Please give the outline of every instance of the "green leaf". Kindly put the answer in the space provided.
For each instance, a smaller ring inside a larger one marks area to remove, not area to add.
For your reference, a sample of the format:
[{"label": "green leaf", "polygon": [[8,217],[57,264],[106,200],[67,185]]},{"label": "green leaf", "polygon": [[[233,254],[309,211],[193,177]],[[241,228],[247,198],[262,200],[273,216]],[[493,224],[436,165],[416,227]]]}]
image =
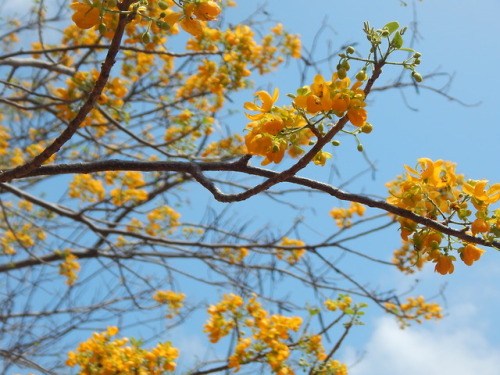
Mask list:
[{"label": "green leaf", "polygon": [[398,33],[396,33],[393,38],[391,42],[391,47],[396,48],[394,49],[399,49],[401,48],[403,44],[403,40],[402,36]]},{"label": "green leaf", "polygon": [[322,311],[320,309],[316,308],[310,308],[308,311],[311,316],[313,316],[318,314]]},{"label": "green leaf", "polygon": [[136,347],[141,347],[144,343],[145,342],[141,339],[137,339],[133,337],[130,337],[129,340],[132,345]]},{"label": "green leaf", "polygon": [[298,96],[302,96],[307,95],[310,91],[311,90],[307,87],[304,87],[297,89],[297,91],[296,91]]},{"label": "green leaf", "polygon": [[387,28],[390,34],[391,34],[400,28],[398,22],[394,21],[385,25],[384,28]]}]

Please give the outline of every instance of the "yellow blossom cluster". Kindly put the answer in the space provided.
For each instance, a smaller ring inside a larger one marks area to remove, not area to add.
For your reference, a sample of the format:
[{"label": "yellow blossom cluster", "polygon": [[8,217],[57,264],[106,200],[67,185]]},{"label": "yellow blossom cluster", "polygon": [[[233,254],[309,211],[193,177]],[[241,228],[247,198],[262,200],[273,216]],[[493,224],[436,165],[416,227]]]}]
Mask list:
[{"label": "yellow blossom cluster", "polygon": [[205,327],[205,332],[209,333],[210,341],[215,343],[228,334],[234,329],[238,329],[238,340],[231,355],[228,359],[228,367],[237,373],[243,365],[255,362],[267,363],[273,373],[280,375],[294,375],[295,371],[290,363],[291,356],[295,352],[300,352],[301,358],[304,359],[304,354],[315,363],[315,373],[321,373],[337,375],[347,375],[347,367],[338,361],[329,359],[323,346],[321,335],[309,334],[304,332],[295,342],[292,337],[293,332],[298,332],[302,325],[302,317],[288,317],[277,314],[270,315],[257,300],[256,296],[251,297],[246,303],[241,297],[233,294],[226,294],[221,302],[211,306],[208,310],[210,317]]},{"label": "yellow blossom cluster", "polygon": [[300,39],[284,31],[282,24],[278,33],[275,28],[271,28],[272,33],[264,36],[259,43],[254,39],[255,33],[248,25],[238,25],[233,28],[226,30],[219,30],[213,29],[207,30],[200,35],[188,41],[187,45],[187,49],[195,51],[206,51],[215,52],[220,50],[224,50],[223,61],[231,66],[231,70],[235,70],[235,77],[243,78],[249,75],[248,69],[257,69],[260,74],[264,74],[284,61],[283,56],[278,56],[278,52],[283,55],[298,58],[301,56],[300,51]]},{"label": "yellow blossom cluster", "polygon": [[[35,141],[24,148],[14,147],[9,148],[9,139],[11,139],[11,135],[9,129],[0,125],[0,167],[7,168],[15,167],[20,165],[31,159],[39,154],[44,150],[48,143],[45,139],[37,142]],[[43,163],[46,164],[53,162],[56,158],[57,154],[54,154]],[[1,115],[0,120],[3,118]]]},{"label": "yellow blossom cluster", "polygon": [[[17,47],[19,44],[19,38],[18,33],[14,32],[9,32],[11,33],[6,33],[2,39],[2,43],[1,47],[4,52],[10,52],[12,51],[12,47]],[[8,20],[9,24],[16,27],[20,27],[21,26],[21,22],[19,19],[15,18],[10,18],[9,16]]]},{"label": "yellow blossom cluster", "polygon": [[80,269],[80,265],[77,261],[78,257],[71,253],[69,249],[67,249],[61,252],[57,251],[55,252],[63,257],[63,262],[59,266],[59,274],[66,277],[66,282],[69,286],[73,285],[76,281],[78,276],[77,273]]},{"label": "yellow blossom cluster", "polygon": [[[218,110],[223,104],[225,100],[224,93],[230,90],[238,90],[250,86],[247,77],[251,76],[251,72],[254,68],[261,74],[266,73],[284,61],[282,55],[288,56],[301,57],[296,48],[292,49],[288,46],[290,38],[297,39],[299,38],[288,36],[283,39],[283,35],[278,37],[275,33],[266,35],[259,44],[255,39],[255,33],[248,25],[238,25],[231,29],[222,31],[213,29],[206,30],[201,34],[187,42],[186,48],[198,52],[211,52],[224,51],[221,62],[217,63],[212,59],[205,59],[198,65],[197,72],[186,78],[185,84],[177,92],[177,98],[190,97],[196,94],[208,91],[216,96],[207,110],[211,111]],[[300,42],[294,44],[300,47]]]},{"label": "yellow blossom cluster", "polygon": [[[251,102],[244,103],[244,109],[260,112],[256,114],[245,114],[252,122],[247,125],[248,134],[245,137],[245,142],[248,154],[263,156],[265,157],[261,164],[266,165],[272,162],[277,163],[281,162],[287,149],[289,155],[296,158],[304,152],[301,146],[308,145],[314,134],[307,126],[305,118],[297,111],[293,108],[279,108],[274,106],[279,94],[278,89],[275,89],[272,97],[267,91],[260,91],[255,94],[263,104],[259,105]],[[326,160],[326,156],[317,160],[323,159]]]},{"label": "yellow blossom cluster", "polygon": [[283,25],[280,23],[271,28],[271,31],[276,35],[285,37],[284,46],[286,48],[290,51],[291,57],[296,58],[301,57],[301,42],[299,38],[295,35],[291,35],[285,31]]},{"label": "yellow blossom cluster", "polygon": [[[365,98],[365,93],[361,88],[363,81],[356,81],[352,86],[348,77],[340,79],[337,72],[332,75],[332,80],[327,82],[321,75],[316,75],[313,84],[300,88],[294,98],[292,108],[274,106],[278,98],[278,90],[276,89],[272,96],[266,91],[260,91],[254,94],[262,104],[246,102],[244,108],[250,111],[257,111],[257,114],[245,114],[252,122],[247,125],[245,140],[248,153],[265,157],[261,164],[266,165],[272,162],[277,163],[281,162],[287,149],[290,156],[298,158],[304,151],[302,146],[314,144],[311,138],[318,134],[323,132],[323,119],[330,118],[334,115],[340,117],[346,116],[352,124],[360,128],[369,125],[366,121],[367,117]],[[314,164],[325,165],[327,159],[333,156],[329,153],[320,150],[313,158]],[[319,121],[313,121],[308,116],[314,117],[317,115],[323,116]]]},{"label": "yellow blossom cluster", "polygon": [[[253,296],[246,304],[241,297],[233,294],[226,294],[221,302],[215,305],[211,305],[208,310],[210,317],[205,326],[205,332],[209,333],[210,341],[214,343],[230,333],[238,320],[240,337],[233,353],[229,358],[228,366],[236,372],[246,363],[253,359],[264,358],[274,373],[282,375],[294,373],[286,363],[292,349],[286,344],[292,330],[296,332],[301,328],[302,321],[301,317],[286,317],[278,314],[270,315]],[[251,337],[246,337],[242,327],[250,328],[252,332]]]},{"label": "yellow blossom cluster", "polygon": [[246,256],[247,256],[249,252],[247,248],[243,247],[235,247],[237,248],[229,247],[225,247],[215,251],[217,254],[224,259],[225,259],[231,264],[241,263]]},{"label": "yellow blossom cluster", "polygon": [[228,359],[228,367],[237,373],[243,365],[256,362],[268,364],[273,373],[280,375],[292,375],[296,373],[289,362],[294,351],[298,351],[310,358],[316,363],[315,368],[319,369],[319,373],[325,373],[343,375],[347,374],[346,366],[335,360],[328,359],[322,343],[321,335],[302,333],[295,342],[292,337],[293,332],[298,332],[302,325],[302,317],[288,317],[277,314],[269,314],[257,300],[256,296],[251,297],[245,302],[242,297],[232,294],[225,294],[221,302],[210,306],[208,310],[210,317],[205,326],[205,332],[209,333],[210,342],[215,343],[222,338],[230,334],[233,329],[238,329],[238,340],[232,354]]},{"label": "yellow blossom cluster", "polygon": [[205,115],[194,117],[192,112],[188,109],[184,109],[179,114],[170,116],[169,122],[172,124],[165,130],[164,139],[169,148],[178,150],[185,153],[193,152],[193,143],[201,137],[210,135],[213,131],[213,125],[214,119],[209,115]]},{"label": "yellow blossom cluster", "polygon": [[[43,146],[45,142],[38,143],[34,143],[29,146],[24,150],[18,147],[12,147],[8,141],[13,137],[10,133],[10,129],[4,126],[0,125],[0,168],[9,168],[18,166],[22,164],[36,153],[43,150]],[[48,163],[56,159],[54,154],[50,159],[45,162]],[[4,114],[0,114],[0,121],[4,120]]]},{"label": "yellow blossom cluster", "polygon": [[72,198],[77,198],[83,201],[92,202],[98,201],[103,199],[106,193],[102,183],[100,180],[93,178],[93,176],[89,174],[76,174],[73,178],[69,185],[68,195]]},{"label": "yellow blossom cluster", "polygon": [[314,335],[304,336],[301,341],[301,346],[303,346],[306,353],[313,354],[314,358],[318,361],[324,361],[327,357],[322,341],[322,336],[318,334]]},{"label": "yellow blossom cluster", "polygon": [[246,153],[246,147],[242,144],[244,139],[241,135],[237,134],[233,134],[235,135],[228,137],[216,142],[212,142],[207,146],[205,148],[201,155],[201,156],[206,158],[211,157],[229,157],[240,156]]},{"label": "yellow blossom cluster", "polygon": [[[306,252],[305,248],[301,248],[306,245],[303,240],[290,239],[284,236],[282,240],[279,245],[282,247],[275,249],[275,255],[278,259],[287,261],[291,265],[296,264],[302,257]],[[286,249],[286,247],[294,247],[290,249]]]},{"label": "yellow blossom cluster", "polygon": [[[235,325],[235,321],[231,318],[241,306],[243,306],[244,302],[242,297],[234,294],[224,294],[222,301],[215,305],[211,305],[208,310],[210,317],[204,328],[204,332],[208,333],[210,342],[215,343],[219,341],[223,337],[229,334]],[[230,317],[228,320],[226,316]]]},{"label": "yellow blossom cluster", "polygon": [[336,300],[329,299],[325,300],[324,304],[327,309],[331,311],[336,311],[337,309],[343,312],[344,312],[349,308],[352,306],[352,299],[349,295],[343,294],[339,294],[339,295]]},{"label": "yellow blossom cluster", "polygon": [[148,223],[145,230],[148,234],[153,236],[157,236],[163,233],[171,234],[179,224],[179,220],[181,216],[179,213],[169,206],[165,204],[165,206],[158,207],[150,211],[147,215]]},{"label": "yellow blossom cluster", "polygon": [[132,219],[131,217],[129,224],[127,224],[126,229],[128,232],[133,233],[140,233],[144,228],[144,223],[140,220],[137,218],[133,217]]},{"label": "yellow blossom cluster", "polygon": [[120,183],[121,187],[110,190],[111,201],[114,205],[121,206],[128,202],[134,202],[143,201],[148,199],[148,194],[146,190],[140,188],[146,184],[143,178],[143,174],[140,172],[132,171],[128,171],[123,173],[119,172],[106,172],[106,183],[110,185],[116,185]]},{"label": "yellow blossom cluster", "polygon": [[344,375],[348,375],[348,371],[347,366],[343,363],[342,363],[337,360],[330,360],[325,363],[318,366],[317,370],[316,370],[318,374]]},{"label": "yellow blossom cluster", "polygon": [[183,302],[185,298],[185,293],[177,293],[173,291],[169,290],[163,291],[159,290],[153,295],[153,299],[157,302],[161,304],[166,304],[168,311],[167,318],[172,318],[179,313],[179,310],[184,306]]},{"label": "yellow blossom cluster", "polygon": [[117,327],[111,326],[105,332],[99,333],[94,333],[87,341],[80,343],[77,349],[68,353],[68,357],[66,364],[71,367],[80,366],[80,375],[163,375],[175,371],[176,367],[175,359],[178,357],[179,353],[178,349],[174,348],[170,342],[160,343],[155,347],[151,349],[144,349],[140,347],[138,340],[130,340],[126,338],[114,339],[111,337],[117,335],[119,331]]},{"label": "yellow blossom cluster", "polygon": [[[7,127],[0,125],[0,156],[3,156],[9,153],[9,142],[8,142],[11,137],[9,133],[9,129]],[[3,116],[2,117],[1,115],[0,120],[2,120]]]},{"label": "yellow blossom cluster", "polygon": [[[43,142],[35,143],[30,145],[26,148],[26,152],[28,160],[38,155],[45,149],[46,143],[45,141],[41,141]],[[52,162],[56,159],[56,154],[54,154],[46,160],[43,164],[48,164]]]},{"label": "yellow blossom cluster", "polygon": [[[433,161],[427,158],[420,158],[416,168],[405,166],[407,173],[388,184],[390,196],[387,201],[395,206],[407,209],[427,218],[457,225],[472,235],[479,235],[488,240],[493,240],[500,236],[500,209],[491,209],[490,205],[500,201],[500,184],[488,185],[488,180],[465,180],[463,175],[455,173],[455,164],[441,160]],[[395,252],[393,261],[403,272],[410,272],[411,266],[422,267],[424,263],[430,261],[435,263],[435,271],[441,274],[451,274],[454,270],[454,262],[456,258],[451,251],[456,251],[464,263],[470,266],[481,257],[485,251],[474,245],[466,242],[462,243],[456,248],[448,241],[443,241],[447,238],[441,233],[426,227],[422,227],[408,219],[400,217],[396,219],[400,224],[403,246]]]},{"label": "yellow blossom cluster", "polygon": [[329,212],[331,216],[335,219],[336,225],[342,228],[349,228],[352,224],[351,220],[355,213],[359,216],[363,216],[366,209],[365,205],[355,202],[351,202],[350,207],[346,209],[342,208],[334,208]]},{"label": "yellow blossom cluster", "polygon": [[16,251],[15,247],[28,248],[35,246],[36,242],[45,240],[47,234],[40,228],[28,222],[20,225],[11,224],[10,227],[6,228],[0,240],[0,246],[3,254],[12,255],[16,254]]},{"label": "yellow blossom cluster", "polygon": [[366,95],[361,88],[363,81],[356,81],[350,88],[351,82],[348,77],[340,79],[336,71],[332,76],[331,81],[326,81],[322,75],[316,75],[313,83],[298,90],[297,95],[294,100],[295,105],[310,114],[327,113],[332,113],[339,117],[343,117],[346,113],[349,120],[353,125],[360,127],[364,125],[367,119],[366,104],[364,101]]},{"label": "yellow blossom cluster", "polygon": [[[89,72],[79,71],[73,77],[66,79],[66,87],[60,87],[52,88],[53,94],[60,99],[61,103],[56,105],[57,115],[60,119],[67,121],[72,120],[76,113],[78,107],[74,107],[74,103],[85,97],[92,87],[99,76],[99,71],[94,69]],[[104,106],[113,109],[123,107],[123,99],[128,91],[127,85],[128,81],[122,78],[116,77],[107,82],[104,89],[97,102],[100,106]],[[96,136],[100,137],[107,132],[106,121],[100,112],[95,108],[91,111],[91,115],[86,117],[81,125],[82,127],[93,125],[98,129]]]},{"label": "yellow blossom cluster", "polygon": [[[162,30],[168,30],[175,29],[177,23],[187,32],[193,35],[199,35],[206,28],[205,23],[216,20],[222,10],[218,4],[219,0],[214,1],[210,0],[182,1],[182,8],[177,13],[171,9],[178,5],[172,0],[150,0],[149,2],[142,4],[138,2],[132,6],[131,11],[136,12],[137,23],[142,25],[146,24],[152,20],[156,20],[150,27],[155,34]],[[110,9],[116,12],[116,8],[108,9],[107,4],[103,4],[100,0],[94,0],[91,2],[73,2],[70,7],[74,12],[71,18],[79,29],[90,29],[99,25],[104,25],[103,27],[99,26],[103,33],[113,26],[108,17],[103,17],[104,13],[111,14]],[[141,40],[146,44],[151,43],[151,34],[149,30],[142,34]],[[127,30],[133,37],[135,29]]]},{"label": "yellow blossom cluster", "polygon": [[386,302],[384,307],[395,314],[396,314],[402,328],[403,328],[409,325],[409,321],[414,321],[418,323],[422,323],[422,319],[427,320],[435,319],[436,320],[443,318],[441,306],[437,303],[432,303],[426,302],[423,296],[417,297],[408,297],[406,303],[398,304],[391,302]]},{"label": "yellow blossom cluster", "polygon": [[[142,100],[140,92],[129,93],[130,85],[151,74],[151,66],[155,67],[154,73],[159,81],[173,88],[175,99],[167,93],[158,96],[159,102],[181,101],[207,115],[206,119],[185,118],[183,111],[178,116],[169,110],[165,111],[170,123],[165,134],[165,140],[169,147],[183,153],[193,152],[192,142],[209,134],[213,129],[213,123],[208,123],[209,115],[221,108],[229,91],[235,91],[247,87],[252,83],[247,79],[252,70],[258,70],[261,74],[269,71],[284,60],[283,55],[298,58],[300,54],[300,41],[298,37],[290,35],[281,27],[264,36],[260,42],[256,40],[255,33],[249,26],[241,25],[225,30],[211,29],[206,26],[209,22],[217,19],[223,7],[235,5],[231,1],[191,0],[180,2],[169,0],[136,1],[128,11],[135,13],[125,30],[124,48],[132,44],[143,44],[140,48],[121,51],[119,62],[120,78],[110,79],[98,101],[100,109],[106,111],[107,117],[96,107],[81,123],[98,138],[106,134],[115,138],[114,128],[109,126],[107,115],[121,122],[128,119],[127,106],[123,103],[128,101],[130,96],[135,100]],[[115,1],[105,0],[79,0],[72,3],[74,23],[64,30],[62,43],[66,46],[95,45],[108,41],[113,37],[120,13]],[[61,100],[54,105],[56,115],[65,122],[72,120],[82,100],[86,98],[97,77],[97,71],[88,68],[88,72],[80,71],[67,80],[65,88],[55,84],[51,92]],[[192,60],[195,71],[185,75],[173,66],[179,58],[169,53],[166,46],[167,38],[178,33],[180,27],[194,35],[186,43],[186,48],[201,55]],[[235,152],[246,153],[240,137],[234,137],[233,142],[222,140],[220,146],[228,149],[218,155],[215,142],[199,152],[205,156],[222,156]],[[49,52],[53,59],[70,68],[90,51],[80,48]],[[126,194],[122,198],[117,190],[113,194],[115,203],[122,204],[129,200],[141,200],[139,194]],[[37,51],[58,46],[34,42],[33,49]],[[96,48],[91,51],[99,59],[105,50]],[[144,139],[153,137],[144,129],[141,135]],[[18,150],[16,160],[21,160],[22,150]],[[223,53],[202,57],[207,52]],[[82,64],[79,68],[83,71],[87,67]],[[186,119],[182,122],[175,122],[182,117]],[[32,56],[41,56],[36,51]]]},{"label": "yellow blossom cluster", "polygon": [[[68,78],[66,81],[66,87],[56,87],[52,89],[54,95],[60,99],[60,103],[55,106],[58,118],[65,121],[71,121],[77,112],[77,107],[74,107],[72,104],[83,97],[87,94],[99,73],[95,70],[90,73],[86,72],[77,72],[74,77]],[[93,123],[102,124],[104,123],[104,119],[100,113],[94,108],[91,112],[92,116],[88,116],[82,123],[81,126],[88,126]]]},{"label": "yellow blossom cluster", "polygon": [[411,247],[411,241],[404,241],[401,247],[393,252],[393,256],[392,261],[397,267],[401,272],[408,274],[413,274],[415,271],[415,269],[421,270],[425,262],[424,257],[420,256],[419,252],[414,251]]},{"label": "yellow blossom cluster", "polygon": [[128,189],[124,190],[119,188],[115,188],[110,191],[111,201],[114,205],[119,206],[126,204],[124,203],[143,201],[148,199],[148,194],[145,190],[141,189]]}]

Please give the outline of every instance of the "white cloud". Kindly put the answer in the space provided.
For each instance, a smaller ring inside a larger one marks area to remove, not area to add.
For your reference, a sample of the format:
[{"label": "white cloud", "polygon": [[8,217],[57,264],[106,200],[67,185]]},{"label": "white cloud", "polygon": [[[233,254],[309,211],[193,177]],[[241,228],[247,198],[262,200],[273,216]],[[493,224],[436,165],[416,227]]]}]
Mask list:
[{"label": "white cloud", "polygon": [[[445,374],[464,375],[474,374],[489,375],[498,375],[500,366],[500,347],[496,347],[486,339],[484,333],[477,329],[460,324],[454,325],[450,318],[444,326],[439,327],[440,323],[434,324],[430,323],[424,327],[410,327],[402,331],[393,319],[384,316],[377,321],[375,330],[364,348],[366,354],[362,360],[354,366],[350,367],[349,375],[371,375],[375,374],[394,375],[404,374],[409,375],[441,375]],[[347,357],[344,361],[348,364],[356,361],[355,352],[351,347],[347,352]],[[462,321],[463,316],[457,320]]]}]

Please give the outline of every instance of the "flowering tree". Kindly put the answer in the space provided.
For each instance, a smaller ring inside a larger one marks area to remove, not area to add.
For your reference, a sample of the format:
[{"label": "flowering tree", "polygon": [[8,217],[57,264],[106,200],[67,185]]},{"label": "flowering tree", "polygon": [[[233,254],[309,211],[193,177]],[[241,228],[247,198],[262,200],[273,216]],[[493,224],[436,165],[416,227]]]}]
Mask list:
[{"label": "flowering tree", "polygon": [[[81,374],[161,374],[173,372],[183,355],[168,332],[177,327],[196,324],[202,310],[207,351],[215,354],[212,358],[189,357],[183,369],[193,375],[233,371],[260,371],[285,375],[303,368],[312,374],[347,374],[347,368],[336,357],[344,338],[360,320],[369,303],[397,317],[401,325],[442,317],[441,306],[420,296],[403,298],[393,292],[373,289],[340,267],[337,257],[345,251],[409,274],[432,262],[437,273],[452,274],[455,261],[472,265],[488,247],[500,247],[500,211],[489,206],[500,200],[500,184],[465,179],[451,162],[423,158],[390,183],[386,201],[351,193],[321,181],[300,176],[305,168],[319,168],[333,162],[331,149],[340,145],[339,134],[353,136],[360,152],[373,127],[368,121],[367,97],[375,90],[384,65],[396,65],[406,72],[407,85],[419,84],[424,78],[416,71],[422,55],[403,44],[407,29],[394,22],[374,28],[367,22],[361,31],[370,43],[366,52],[345,46],[335,54],[336,70],[320,74],[288,96],[286,105],[278,106],[279,88],[258,91],[245,103],[229,105],[238,91],[252,86],[252,76],[269,74],[287,60],[301,58],[301,41],[278,24],[267,28],[242,24],[230,27],[223,22],[225,8],[237,5],[233,1],[189,0],[80,0],[64,5],[49,19],[40,1],[31,21],[5,20],[0,38],[2,79],[0,138],[1,273],[0,324],[3,339],[0,353],[6,373],[23,367],[45,374],[75,372]],[[332,232],[314,243],[300,238],[297,221],[289,226],[259,227],[221,211],[206,211],[188,203],[192,192],[208,191],[214,201],[228,203],[256,199],[276,199],[289,208],[297,209],[290,198],[296,191],[322,193],[331,208],[340,199],[349,205],[331,209]],[[403,242],[390,263],[348,248],[346,243],[372,234],[396,224]],[[236,107],[245,108],[246,121],[227,110]],[[301,288],[309,291],[306,297],[286,294]],[[121,335],[119,328],[135,334],[128,338]],[[48,32],[56,28],[62,32],[56,37]],[[363,230],[349,234],[356,225]],[[216,351],[225,346],[224,356]]]}]

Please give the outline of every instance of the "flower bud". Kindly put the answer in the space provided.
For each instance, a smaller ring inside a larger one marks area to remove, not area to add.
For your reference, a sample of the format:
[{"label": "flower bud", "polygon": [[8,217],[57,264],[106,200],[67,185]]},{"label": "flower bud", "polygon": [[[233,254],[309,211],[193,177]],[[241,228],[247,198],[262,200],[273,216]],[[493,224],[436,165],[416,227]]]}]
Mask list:
[{"label": "flower bud", "polygon": [[361,131],[364,133],[368,134],[372,132],[373,128],[373,125],[371,123],[365,122],[365,124],[361,127]]},{"label": "flower bud", "polygon": [[365,71],[366,70],[362,70],[356,74],[355,78],[359,81],[363,81],[367,80],[368,77]]},{"label": "flower bud", "polygon": [[161,10],[165,10],[168,9],[168,5],[167,3],[163,1],[159,1],[158,4],[158,5]]},{"label": "flower bud", "polygon": [[159,28],[163,30],[168,30],[170,29],[170,25],[167,22],[163,21],[157,21],[156,23]]},{"label": "flower bud", "polygon": [[364,148],[362,144],[358,144],[357,149],[360,153],[361,152],[365,149]]},{"label": "flower bud", "polygon": [[345,68],[341,67],[337,70],[337,73],[339,79],[344,79],[346,77],[347,73]]},{"label": "flower bud", "polygon": [[151,39],[151,34],[149,32],[145,32],[142,36],[142,42],[146,44],[150,43]]},{"label": "flower bud", "polygon": [[412,73],[412,77],[413,77],[415,81],[419,83],[423,81],[423,78],[418,72],[414,71]]},{"label": "flower bud", "polygon": [[342,63],[342,67],[347,71],[349,71],[350,67],[350,65],[348,61],[349,60],[344,60]]},{"label": "flower bud", "polygon": [[352,46],[348,46],[346,50],[346,53],[349,54],[353,54],[355,52],[355,48]]},{"label": "flower bud", "polygon": [[341,144],[341,142],[337,140],[334,140],[330,143],[334,146],[340,146]]},{"label": "flower bud", "polygon": [[98,29],[100,34],[102,35],[106,33],[107,29],[106,25],[104,23],[100,23]]}]

